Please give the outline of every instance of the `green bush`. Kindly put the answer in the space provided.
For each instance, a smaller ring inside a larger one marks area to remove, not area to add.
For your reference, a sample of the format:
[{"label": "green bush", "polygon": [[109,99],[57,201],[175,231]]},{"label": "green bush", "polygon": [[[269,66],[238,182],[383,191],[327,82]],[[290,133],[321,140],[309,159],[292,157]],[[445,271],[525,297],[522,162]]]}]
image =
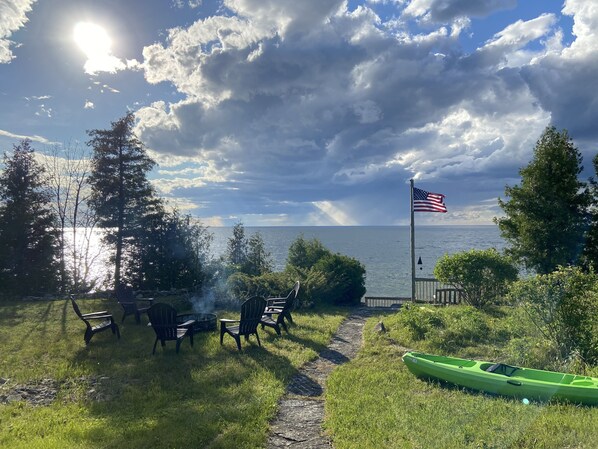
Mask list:
[{"label": "green bush", "polygon": [[509,284],[516,280],[518,273],[517,269],[508,257],[501,255],[495,248],[483,250],[471,250],[450,255],[446,254],[439,259],[434,269],[434,275],[439,280],[463,291],[463,299],[465,303],[478,308],[484,307],[489,304],[496,303],[501,296],[505,294],[508,289]]},{"label": "green bush", "polygon": [[443,329],[439,329],[430,336],[433,344],[444,351],[453,351],[479,343],[487,341],[490,332],[490,328],[488,322],[489,317],[484,314],[472,306],[464,306],[462,307],[448,307],[443,314]]},{"label": "green bush", "polygon": [[439,309],[422,306],[416,306],[408,304],[401,308],[398,317],[398,323],[407,331],[409,340],[414,341],[420,341],[426,339],[427,336],[439,328],[444,328],[444,324],[442,316]]},{"label": "green bush", "polygon": [[319,303],[338,305],[354,305],[359,304],[365,292],[365,268],[358,260],[344,255],[333,253],[325,247],[317,239],[307,240],[300,236],[290,245],[286,271],[290,277],[301,281],[302,284],[299,297],[299,304],[303,306],[312,306]]},{"label": "green bush", "polygon": [[335,254],[328,250],[316,238],[308,242],[301,235],[290,246],[287,266],[283,272],[268,273],[258,276],[254,276],[241,272],[234,272],[227,277],[226,285],[227,295],[231,298],[242,300],[255,295],[267,297],[276,296],[286,296],[298,279],[301,284],[296,307],[311,307],[320,303],[338,305],[352,305],[359,304],[365,292],[365,268],[360,262],[353,258],[339,254]]},{"label": "green bush", "polygon": [[320,302],[337,305],[356,305],[360,303],[361,299],[365,293],[365,268],[358,260],[339,254],[327,254],[318,261],[312,269],[323,273],[326,280],[325,288],[320,298]]},{"label": "green bush", "polygon": [[563,364],[559,357],[558,350],[550,340],[537,336],[527,335],[514,338],[507,342],[503,349],[503,360],[512,365],[555,371],[560,371],[564,369]]},{"label": "green bush", "polygon": [[317,239],[307,240],[301,234],[290,246],[288,251],[287,264],[290,266],[299,268],[308,269],[315,265],[319,260],[331,252]]},{"label": "green bush", "polygon": [[558,357],[562,363],[578,358],[589,364],[598,364],[598,276],[594,273],[584,273],[580,268],[574,267],[560,268],[556,271],[546,275],[540,275],[516,282],[512,287],[510,293],[511,298],[519,303],[529,315],[532,321],[557,350]]},{"label": "green bush", "polygon": [[277,272],[267,273],[260,276],[251,276],[241,272],[237,272],[230,275],[227,280],[227,288],[229,296],[241,302],[253,296],[274,297],[286,296],[292,288],[295,281],[290,278],[286,272]]}]

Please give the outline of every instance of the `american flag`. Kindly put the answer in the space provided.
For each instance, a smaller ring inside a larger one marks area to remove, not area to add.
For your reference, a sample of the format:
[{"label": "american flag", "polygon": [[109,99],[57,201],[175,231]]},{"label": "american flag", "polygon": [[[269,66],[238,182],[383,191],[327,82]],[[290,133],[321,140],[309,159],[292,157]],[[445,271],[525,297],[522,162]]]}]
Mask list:
[{"label": "american flag", "polygon": [[429,192],[413,187],[413,208],[414,212],[437,212],[446,213],[447,211],[444,201],[445,195],[434,193]]}]

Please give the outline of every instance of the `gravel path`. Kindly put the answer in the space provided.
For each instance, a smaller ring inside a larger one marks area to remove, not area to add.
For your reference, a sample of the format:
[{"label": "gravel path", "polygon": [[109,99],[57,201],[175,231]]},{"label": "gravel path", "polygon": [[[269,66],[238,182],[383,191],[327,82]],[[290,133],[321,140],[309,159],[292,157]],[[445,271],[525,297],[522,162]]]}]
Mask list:
[{"label": "gravel path", "polygon": [[318,359],[303,366],[290,382],[286,393],[279,403],[277,415],[271,424],[271,429],[267,445],[268,449],[290,448],[295,449],[329,449],[333,447],[332,442],[322,433],[322,423],[324,416],[324,399],[323,395],[327,378],[335,367],[344,363],[355,357],[362,344],[363,330],[366,319],[374,314],[370,309],[360,308],[354,311],[340,326],[328,347],[320,353]]}]

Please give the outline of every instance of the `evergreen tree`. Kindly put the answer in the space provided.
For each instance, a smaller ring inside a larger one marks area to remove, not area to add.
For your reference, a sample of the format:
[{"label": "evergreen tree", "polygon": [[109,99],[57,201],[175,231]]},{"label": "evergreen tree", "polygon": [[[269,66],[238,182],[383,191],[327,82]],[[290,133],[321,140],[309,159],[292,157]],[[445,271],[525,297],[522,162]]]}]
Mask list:
[{"label": "evergreen tree", "polygon": [[495,219],[503,236],[511,245],[507,252],[525,265],[528,269],[532,269],[541,274],[551,273],[559,265],[564,266],[577,263],[582,252],[584,231],[587,225],[587,217],[588,195],[584,184],[577,179],[582,169],[582,156],[573,144],[566,130],[559,132],[553,127],[547,127],[538,141],[534,150],[534,156],[530,164],[520,170],[521,184],[505,188],[505,194],[509,199],[504,201],[499,198],[499,205],[505,213],[505,217]]},{"label": "evergreen tree", "polygon": [[55,217],[49,206],[50,197],[44,182],[44,169],[35,160],[34,151],[28,140],[23,140],[20,145],[14,146],[13,155],[4,154],[4,170],[0,176],[0,283],[5,291],[17,295],[25,295],[55,292],[58,284],[58,257],[57,232],[55,228]]},{"label": "evergreen tree", "polygon": [[87,143],[93,148],[92,171],[89,181],[92,189],[90,204],[98,215],[99,226],[106,229],[106,242],[114,246],[114,279],[115,289],[121,282],[121,270],[126,251],[136,244],[139,229],[142,225],[144,216],[157,204],[154,192],[146,176],[156,163],[146,153],[141,142],[133,135],[134,115],[128,112],[124,117],[113,123],[110,130],[93,130],[87,132],[92,139]]},{"label": "evergreen tree", "polygon": [[126,265],[126,278],[134,287],[142,289],[156,289],[189,288],[196,290],[203,284],[204,278],[203,268],[207,261],[211,236],[203,226],[193,222],[190,216],[181,216],[178,211],[167,212],[162,208],[157,208],[153,213],[145,216],[145,225],[137,239],[139,243],[133,248],[130,260]]},{"label": "evergreen tree", "polygon": [[229,238],[227,245],[227,250],[225,255],[225,259],[228,264],[235,266],[239,269],[247,262],[247,240],[245,236],[245,230],[243,224],[240,222],[233,226],[233,234],[231,238]]},{"label": "evergreen tree", "polygon": [[[598,182],[593,177],[590,181],[590,185],[591,205],[589,211],[591,222],[588,232],[587,231],[584,251],[584,266],[587,268],[591,268],[598,273]],[[598,176],[598,153],[593,160],[594,171]]]},{"label": "evergreen tree", "polygon": [[258,276],[272,272],[273,263],[271,253],[267,251],[262,237],[260,233],[258,232],[252,234],[247,241],[247,245],[246,260],[243,268],[243,272],[252,276]]}]

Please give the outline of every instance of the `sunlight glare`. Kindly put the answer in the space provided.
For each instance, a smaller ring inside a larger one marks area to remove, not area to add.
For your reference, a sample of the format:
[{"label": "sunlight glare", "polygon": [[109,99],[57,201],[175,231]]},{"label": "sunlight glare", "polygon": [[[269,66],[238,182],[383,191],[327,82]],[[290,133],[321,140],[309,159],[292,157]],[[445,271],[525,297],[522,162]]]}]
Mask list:
[{"label": "sunlight glare", "polygon": [[73,32],[73,38],[76,43],[85,54],[87,59],[84,65],[85,72],[89,74],[94,75],[100,72],[107,72],[114,73],[127,67],[125,63],[115,56],[111,54],[112,41],[105,29],[99,25],[89,22],[80,22],[75,25]]},{"label": "sunlight glare", "polygon": [[90,60],[110,54],[112,42],[104,28],[93,23],[87,22],[79,22],[74,26],[73,38],[77,44]]}]

